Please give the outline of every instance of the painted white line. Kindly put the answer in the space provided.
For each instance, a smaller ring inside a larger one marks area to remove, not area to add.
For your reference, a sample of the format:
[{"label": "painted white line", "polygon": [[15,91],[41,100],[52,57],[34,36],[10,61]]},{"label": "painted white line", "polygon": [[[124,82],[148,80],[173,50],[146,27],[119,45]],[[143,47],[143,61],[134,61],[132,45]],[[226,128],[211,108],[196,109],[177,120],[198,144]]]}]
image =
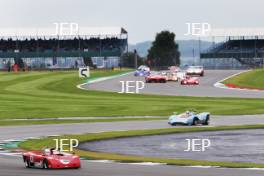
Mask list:
[{"label": "painted white line", "polygon": [[183,166],[181,167],[185,167],[200,168],[205,168],[203,169],[213,168],[228,169],[233,169],[248,170],[262,170],[260,171],[264,170],[264,168],[230,168],[218,166]]},{"label": "painted white line", "polygon": [[162,165],[166,165],[166,163],[160,163],[146,162],[141,162],[139,163],[126,163],[124,164],[137,165],[150,166],[157,166]]},{"label": "painted white line", "polygon": [[109,76],[100,78],[92,79],[94,80],[89,80],[85,83],[80,84],[76,86],[78,88],[83,90],[87,90],[88,89],[81,87],[88,84],[91,84],[104,81],[112,79],[119,77],[125,76],[132,73],[133,72],[129,72],[127,73],[126,73],[118,75]]},{"label": "painted white line", "polygon": [[160,163],[146,162],[132,163],[120,162],[112,160],[87,160],[88,162],[99,163],[116,163],[120,164],[133,165],[140,165],[151,166],[166,165],[166,163]]},{"label": "painted white line", "polygon": [[7,156],[18,156],[23,154],[21,153],[0,153],[0,155]]},{"label": "painted white line", "polygon": [[23,139],[27,140],[31,140],[36,139],[37,140],[38,139],[42,139],[39,137],[28,137]]},{"label": "painted white line", "polygon": [[10,140],[5,140],[3,141],[7,143],[12,142],[21,142],[25,140],[22,139],[8,139]]},{"label": "painted white line", "polygon": [[109,160],[87,160],[88,162],[97,163],[115,163],[115,161]]},{"label": "painted white line", "polygon": [[[160,163],[146,162],[132,163],[120,162],[112,160],[85,160],[92,163],[115,163],[129,165],[135,165],[150,166],[154,166],[167,165],[167,163]],[[203,166],[199,165],[191,166],[180,166],[174,165],[178,167],[192,168],[196,168],[207,169],[211,168],[226,169],[232,169],[249,170],[258,170],[263,171],[264,169],[264,168],[230,168],[218,166]]]},{"label": "painted white line", "polygon": [[238,169],[247,170],[259,170],[264,171],[264,168],[240,168]]},{"label": "painted white line", "polygon": [[220,166],[202,166],[198,165],[196,166],[181,166],[184,167],[199,168],[206,168],[204,169],[213,168],[220,168]]},{"label": "painted white line", "polygon": [[38,119],[40,118],[32,119],[26,119],[28,118],[20,119],[4,119],[0,120],[1,121],[37,121],[54,120],[100,120],[117,119],[126,119],[131,118],[135,119],[142,118],[166,118],[166,116],[114,116],[112,117],[67,117],[51,118],[46,118]]}]

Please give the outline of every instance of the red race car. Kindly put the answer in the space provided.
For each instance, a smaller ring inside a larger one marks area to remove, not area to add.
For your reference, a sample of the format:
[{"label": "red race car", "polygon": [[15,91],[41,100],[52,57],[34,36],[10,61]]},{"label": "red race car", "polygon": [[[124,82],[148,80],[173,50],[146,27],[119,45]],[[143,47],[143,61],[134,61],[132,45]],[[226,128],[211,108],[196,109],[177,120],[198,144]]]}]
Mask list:
[{"label": "red race car", "polygon": [[160,74],[151,74],[153,75],[146,76],[145,79],[146,83],[166,83],[168,78],[166,78],[168,77]]},{"label": "red race car", "polygon": [[187,76],[182,80],[181,81],[181,85],[198,85],[199,83],[199,82],[198,78],[194,77]]},{"label": "red race car", "polygon": [[46,169],[58,169],[69,168],[73,168],[77,169],[81,167],[80,157],[76,155],[67,153],[65,153],[52,149],[45,149],[42,151],[32,151],[24,153],[23,154],[23,160],[25,164],[26,167],[29,168],[34,167]]}]

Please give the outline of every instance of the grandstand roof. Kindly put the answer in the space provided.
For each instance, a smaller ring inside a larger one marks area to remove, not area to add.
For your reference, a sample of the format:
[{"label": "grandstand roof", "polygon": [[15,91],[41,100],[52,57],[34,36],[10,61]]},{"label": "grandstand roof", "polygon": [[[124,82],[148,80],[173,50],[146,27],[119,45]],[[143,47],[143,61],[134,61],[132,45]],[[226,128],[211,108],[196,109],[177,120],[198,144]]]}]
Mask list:
[{"label": "grandstand roof", "polygon": [[120,27],[80,27],[76,30],[71,32],[70,30],[65,28],[63,33],[60,33],[56,32],[56,29],[55,24],[53,28],[0,28],[0,37],[45,37],[52,37],[63,36],[61,37],[68,36],[72,36],[70,37],[79,36],[117,36],[122,34],[126,34],[127,32],[124,28]]},{"label": "grandstand roof", "polygon": [[256,36],[264,36],[264,28],[227,28],[223,29],[213,29],[205,35],[207,36],[218,37],[240,37],[245,36],[243,37],[251,36],[249,37]]}]

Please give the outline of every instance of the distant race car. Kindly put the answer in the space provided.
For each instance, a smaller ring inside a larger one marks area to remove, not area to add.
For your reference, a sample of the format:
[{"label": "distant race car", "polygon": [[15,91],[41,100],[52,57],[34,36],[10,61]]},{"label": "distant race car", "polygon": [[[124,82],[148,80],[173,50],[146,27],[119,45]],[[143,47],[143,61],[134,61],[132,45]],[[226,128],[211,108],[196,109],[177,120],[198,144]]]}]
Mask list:
[{"label": "distant race car", "polygon": [[186,74],[189,75],[195,75],[204,76],[204,68],[201,66],[189,66],[186,71]]},{"label": "distant race car", "polygon": [[160,74],[164,76],[165,76],[167,81],[178,81],[177,73],[168,71],[167,72],[165,71]]},{"label": "distant race car", "polygon": [[139,66],[137,70],[141,70],[150,71],[150,68],[144,65],[140,65],[142,66]]},{"label": "distant race car", "polygon": [[163,75],[160,73],[155,73],[157,74],[152,74],[148,76],[145,77],[146,84],[147,83],[166,83],[168,78],[166,77],[168,76]]},{"label": "distant race car", "polygon": [[149,71],[141,70],[137,70],[134,72],[134,76],[149,76],[150,74],[150,72]]},{"label": "distant race car", "polygon": [[173,126],[174,126],[178,124],[187,125],[191,126],[192,125],[196,125],[200,124],[205,125],[209,125],[210,115],[210,113],[209,112],[205,112],[197,114],[195,112],[189,111],[187,111],[179,115],[175,114],[169,117],[168,125],[169,124]]},{"label": "distant race car", "polygon": [[47,169],[58,169],[69,168],[73,168],[77,169],[81,167],[80,157],[74,154],[65,153],[52,149],[45,149],[42,151],[32,151],[24,153],[23,154],[23,160],[25,164],[26,167],[29,168],[33,167]]},{"label": "distant race car", "polygon": [[143,65],[139,67],[138,68],[134,73],[134,76],[149,76],[150,74],[150,68],[146,66]]},{"label": "distant race car", "polygon": [[199,83],[199,82],[198,78],[194,77],[187,76],[185,77],[181,80],[181,85],[198,85]]}]

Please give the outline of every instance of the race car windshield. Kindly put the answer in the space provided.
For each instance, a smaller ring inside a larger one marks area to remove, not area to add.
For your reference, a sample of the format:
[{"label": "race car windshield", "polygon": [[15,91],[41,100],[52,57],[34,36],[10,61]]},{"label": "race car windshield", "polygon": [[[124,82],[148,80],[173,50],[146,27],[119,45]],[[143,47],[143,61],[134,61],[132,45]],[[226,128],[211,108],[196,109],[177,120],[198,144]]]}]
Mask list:
[{"label": "race car windshield", "polygon": [[202,67],[200,66],[191,66],[188,68],[195,69],[202,69]]},{"label": "race car windshield", "polygon": [[192,114],[188,113],[183,113],[178,115],[180,116],[178,117],[183,118],[187,118]]},{"label": "race car windshield", "polygon": [[57,150],[53,150],[52,153],[52,154],[57,155],[63,155],[63,153]]}]

